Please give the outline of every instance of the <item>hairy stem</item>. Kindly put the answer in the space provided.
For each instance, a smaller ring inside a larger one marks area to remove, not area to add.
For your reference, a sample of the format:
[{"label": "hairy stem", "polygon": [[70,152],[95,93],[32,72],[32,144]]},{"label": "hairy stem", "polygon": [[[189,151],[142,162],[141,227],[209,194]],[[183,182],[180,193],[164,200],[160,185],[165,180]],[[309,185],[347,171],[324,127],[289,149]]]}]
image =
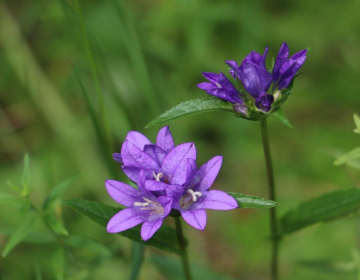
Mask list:
[{"label": "hairy stem", "polygon": [[183,267],[185,278],[187,280],[191,280],[193,279],[191,275],[189,262],[187,254],[186,247],[185,239],[183,234],[181,222],[180,217],[174,217],[176,226],[177,236],[178,238],[181,251],[181,256]]},{"label": "hairy stem", "polygon": [[[269,196],[270,200],[276,201],[275,187],[274,180],[274,175],[271,157],[269,141],[269,137],[267,125],[267,121],[268,120],[264,119],[260,121],[262,139],[267,171],[268,182],[269,192]],[[278,250],[279,240],[277,235],[276,214],[276,208],[270,208],[270,226],[271,232],[272,250],[271,265],[270,263],[271,271],[271,280],[278,280]]]}]

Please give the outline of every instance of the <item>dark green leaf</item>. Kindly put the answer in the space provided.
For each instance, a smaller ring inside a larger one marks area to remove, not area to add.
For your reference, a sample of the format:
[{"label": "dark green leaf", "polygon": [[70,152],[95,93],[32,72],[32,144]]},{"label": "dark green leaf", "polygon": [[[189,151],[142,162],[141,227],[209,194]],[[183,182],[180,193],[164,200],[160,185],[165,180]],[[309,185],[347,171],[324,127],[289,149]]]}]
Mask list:
[{"label": "dark green leaf", "polygon": [[2,255],[4,258],[11,252],[13,248],[21,242],[28,234],[32,229],[38,217],[36,216],[32,216],[34,217],[29,217],[12,236],[6,245],[3,251]]},{"label": "dark green leaf", "polygon": [[45,211],[49,209],[52,203],[57,199],[61,197],[73,182],[77,177],[78,176],[74,176],[62,182],[51,190],[44,202],[43,206],[43,210]]},{"label": "dark green leaf", "polygon": [[[161,255],[152,255],[151,260],[165,277],[166,279],[177,280],[181,280],[185,279],[182,265],[180,259],[176,259]],[[208,268],[202,267],[191,262],[191,272],[193,279],[216,280],[229,280],[233,278],[213,272]]]},{"label": "dark green leaf", "polygon": [[133,280],[137,280],[139,275],[141,266],[143,259],[144,249],[144,245],[140,243],[136,242],[133,242],[132,247],[131,267],[131,275],[130,279]]},{"label": "dark green leaf", "polygon": [[[176,232],[173,228],[163,225],[155,234],[152,238],[145,242],[141,239],[140,232],[141,225],[119,233],[119,234],[137,242],[156,247],[160,249],[175,253],[180,255],[180,249],[178,243]],[[76,199],[72,199],[63,202],[63,203],[72,207],[95,222],[105,227],[106,227],[109,220],[118,212],[123,209],[113,207],[100,203],[92,201]]]},{"label": "dark green leaf", "polygon": [[205,97],[187,101],[180,104],[174,107],[168,111],[164,113],[154,120],[149,123],[146,128],[157,125],[173,120],[183,117],[191,115],[205,112],[216,111],[220,110],[233,111],[233,105],[228,102],[212,96],[207,96]]},{"label": "dark green leaf", "polygon": [[275,111],[270,114],[270,116],[274,117],[276,119],[283,124],[288,127],[293,128],[293,127],[289,121],[285,116],[281,108],[281,107],[279,108]]},{"label": "dark green leaf", "polygon": [[334,162],[335,165],[340,165],[349,161],[354,160],[360,158],[360,147],[359,147],[352,150],[344,155],[341,156],[336,160]]},{"label": "dark green leaf", "polygon": [[313,224],[326,221],[337,218],[355,211],[360,207],[360,189],[350,189],[331,192],[306,202],[301,203],[297,208],[289,211],[281,218],[280,222],[281,234],[288,234],[302,229]]},{"label": "dark green leaf", "polygon": [[238,203],[240,209],[241,208],[248,208],[265,209],[274,207],[278,205],[275,201],[267,200],[259,197],[242,194],[230,192],[228,192],[228,194],[235,198]]}]

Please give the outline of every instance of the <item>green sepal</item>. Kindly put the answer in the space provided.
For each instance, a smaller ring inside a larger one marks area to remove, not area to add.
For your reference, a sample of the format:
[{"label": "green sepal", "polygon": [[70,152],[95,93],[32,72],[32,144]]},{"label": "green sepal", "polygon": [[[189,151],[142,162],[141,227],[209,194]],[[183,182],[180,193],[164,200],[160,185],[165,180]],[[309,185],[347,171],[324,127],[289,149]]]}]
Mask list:
[{"label": "green sepal", "polygon": [[276,111],[273,112],[269,115],[271,116],[277,120],[284,125],[290,128],[294,128],[293,127],[289,121],[284,114],[280,106]]}]

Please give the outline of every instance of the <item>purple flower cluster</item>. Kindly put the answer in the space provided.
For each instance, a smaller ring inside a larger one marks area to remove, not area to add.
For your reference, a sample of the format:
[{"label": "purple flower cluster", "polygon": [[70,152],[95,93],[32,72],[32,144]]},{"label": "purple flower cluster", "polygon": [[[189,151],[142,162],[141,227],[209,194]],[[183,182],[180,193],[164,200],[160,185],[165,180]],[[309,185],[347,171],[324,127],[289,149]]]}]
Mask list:
[{"label": "purple flower cluster", "polygon": [[281,47],[278,54],[272,72],[266,68],[265,61],[269,49],[266,47],[263,55],[253,51],[247,55],[240,65],[233,61],[225,61],[231,68],[230,73],[236,79],[247,94],[237,90],[225,75],[221,71],[219,74],[207,72],[203,73],[204,77],[210,82],[204,82],[196,85],[201,89],[214,96],[230,102],[234,104],[234,110],[244,115],[248,115],[248,107],[244,102],[248,94],[253,97],[256,108],[260,111],[265,113],[270,111],[272,103],[274,102],[274,94],[276,90],[281,90],[288,87],[299,69],[305,63],[307,51],[306,49],[296,53],[289,58],[289,49],[285,41]]},{"label": "purple flower cluster", "polygon": [[127,207],[115,215],[108,223],[107,230],[111,233],[117,233],[128,229],[142,223],[141,234],[142,239],[146,241],[161,227],[164,218],[170,214],[171,210],[179,213],[187,223],[197,229],[201,230],[205,228],[207,218],[205,209],[230,210],[238,207],[236,200],[225,192],[209,189],[217,176],[222,164],[222,156],[216,156],[198,168],[196,164],[196,149],[194,143],[185,143],[175,146],[169,127],[163,127],[157,135],[156,144],[152,144],[145,136],[138,132],[134,131],[129,132],[119,154],[114,154],[113,158],[122,164],[122,169],[129,179],[137,184],[138,190],[126,184],[112,180],[106,180],[105,185],[110,196],[117,202]]}]

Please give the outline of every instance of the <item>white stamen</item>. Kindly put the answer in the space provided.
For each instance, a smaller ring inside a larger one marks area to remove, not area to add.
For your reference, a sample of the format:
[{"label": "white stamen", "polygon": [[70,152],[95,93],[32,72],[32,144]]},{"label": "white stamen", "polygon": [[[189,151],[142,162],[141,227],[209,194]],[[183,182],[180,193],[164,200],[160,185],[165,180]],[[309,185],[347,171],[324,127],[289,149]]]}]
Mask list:
[{"label": "white stamen", "polygon": [[161,177],[162,179],[163,173],[161,172],[160,171],[157,175],[153,170],[152,174],[153,172],[153,176],[156,181],[160,181]]},{"label": "white stamen", "polygon": [[215,82],[215,84],[218,88],[222,88],[222,86],[217,82]]},{"label": "white stamen", "polygon": [[195,192],[191,189],[189,189],[188,192],[192,197],[192,201],[195,202],[197,201],[197,198],[202,196],[202,193],[197,191]]},{"label": "white stamen", "polygon": [[140,202],[134,202],[134,206],[146,206],[150,204],[149,202],[142,203]]}]

